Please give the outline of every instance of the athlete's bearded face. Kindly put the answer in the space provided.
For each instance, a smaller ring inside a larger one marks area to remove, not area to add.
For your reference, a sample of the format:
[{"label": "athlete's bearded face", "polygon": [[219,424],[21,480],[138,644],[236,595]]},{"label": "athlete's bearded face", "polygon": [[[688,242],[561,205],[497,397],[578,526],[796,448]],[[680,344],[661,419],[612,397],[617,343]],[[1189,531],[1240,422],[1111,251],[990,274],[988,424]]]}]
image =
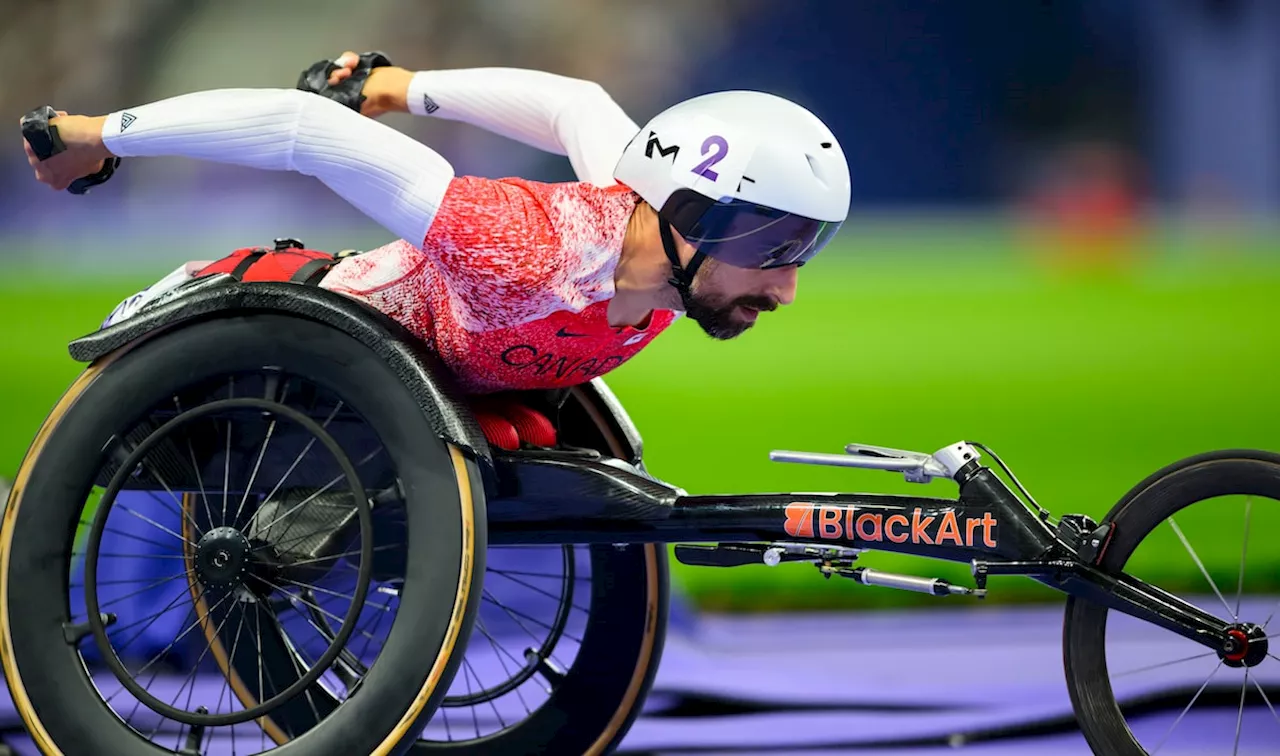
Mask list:
[{"label": "athlete's bearded face", "polygon": [[796,292],[797,270],[795,266],[762,270],[738,268],[709,258],[704,261],[695,274],[686,313],[688,317],[697,323],[707,334],[716,339],[725,340],[739,336],[754,324],[760,312],[770,311],[794,301]]}]

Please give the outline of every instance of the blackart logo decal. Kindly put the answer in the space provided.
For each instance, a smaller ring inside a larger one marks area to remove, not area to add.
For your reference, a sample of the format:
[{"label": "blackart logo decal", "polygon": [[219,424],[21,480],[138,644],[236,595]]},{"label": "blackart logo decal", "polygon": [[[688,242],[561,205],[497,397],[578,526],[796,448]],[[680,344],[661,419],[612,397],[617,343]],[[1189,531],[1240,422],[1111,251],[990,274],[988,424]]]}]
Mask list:
[{"label": "blackart logo decal", "polygon": [[130,113],[125,112],[121,115],[120,124],[120,132],[123,133],[136,119],[136,117]]},{"label": "blackart logo decal", "polygon": [[786,506],[784,529],[790,537],[873,543],[910,543],[918,545],[947,545],[994,549],[998,543],[997,522],[992,513],[970,514],[950,509],[929,511],[916,506],[911,515],[861,511],[854,506],[820,505],[809,502],[792,502]]}]

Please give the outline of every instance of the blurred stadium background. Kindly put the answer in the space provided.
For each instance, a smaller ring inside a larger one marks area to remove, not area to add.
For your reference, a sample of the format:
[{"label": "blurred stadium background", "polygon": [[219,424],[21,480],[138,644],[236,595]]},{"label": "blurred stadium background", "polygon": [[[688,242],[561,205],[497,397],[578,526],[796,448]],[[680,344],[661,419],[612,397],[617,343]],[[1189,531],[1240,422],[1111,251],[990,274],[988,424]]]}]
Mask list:
[{"label": "blurred stadium background", "polygon": [[[831,124],[849,157],[854,181],[853,214],[840,240],[801,276],[799,301],[737,342],[713,345],[686,323],[607,379],[642,429],[651,471],[696,493],[771,490],[920,490],[879,473],[773,465],[770,448],[835,451],[851,441],[929,451],[964,437],[993,446],[1048,509],[1102,515],[1127,488],[1167,462],[1215,447],[1279,449],[1280,252],[1280,5],[1269,0],[1087,0],[1053,3],[791,0],[475,0],[307,0],[49,0],[23,4],[0,2],[0,108],[13,120],[40,104],[94,115],[193,90],[226,87],[291,87],[302,67],[347,49],[380,49],[408,69],[506,66],[536,68],[599,81],[638,122],[679,99],[720,88],[764,89],[800,101]],[[54,193],[32,181],[14,130],[0,161],[0,477],[11,476],[48,409],[80,369],[66,354],[65,342],[94,329],[115,303],[180,264],[290,235],[330,251],[382,244],[387,235],[310,178],[169,159],[128,162],[114,181],[82,198]],[[900,606],[935,599],[820,580],[810,567],[675,570],[680,589],[697,607],[742,610]],[[459,124],[395,115],[385,121],[437,148],[464,174],[570,180],[568,162]],[[1213,572],[1234,576],[1239,539],[1213,544],[1218,522],[1184,523]],[[1169,588],[1205,589],[1190,559],[1146,565],[1141,573]],[[965,568],[872,554],[866,565],[967,581]],[[996,580],[991,601],[1054,599],[1025,580]]]}]

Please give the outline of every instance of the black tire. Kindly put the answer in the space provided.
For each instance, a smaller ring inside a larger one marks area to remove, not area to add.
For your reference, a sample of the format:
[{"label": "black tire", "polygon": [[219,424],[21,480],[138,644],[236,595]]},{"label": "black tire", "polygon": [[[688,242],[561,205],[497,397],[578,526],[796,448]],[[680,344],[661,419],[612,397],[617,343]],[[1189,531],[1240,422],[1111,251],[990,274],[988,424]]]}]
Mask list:
[{"label": "black tire", "polygon": [[37,746],[46,754],[130,754],[167,752],[139,737],[104,701],[87,674],[79,650],[63,639],[63,625],[68,619],[68,583],[72,538],[107,441],[180,387],[214,376],[272,366],[308,379],[336,393],[376,431],[394,465],[408,504],[408,554],[400,608],[378,659],[364,680],[360,694],[345,702],[311,730],[278,748],[277,753],[324,755],[401,753],[418,736],[444,695],[461,659],[478,604],[487,541],[482,489],[475,466],[437,436],[407,387],[368,348],[330,327],[298,318],[271,314],[254,314],[209,320],[123,349],[91,365],[54,408],[20,468],[0,533],[0,626],[4,674],[15,704]]},{"label": "black tire", "polygon": [[[1114,524],[1114,534],[1100,565],[1105,571],[1120,573],[1139,544],[1162,522],[1188,506],[1217,496],[1255,494],[1280,501],[1280,455],[1254,450],[1227,450],[1189,457],[1159,470],[1129,491],[1103,520]],[[1107,607],[1071,596],[1066,603],[1064,622],[1064,669],[1072,705],[1083,734],[1094,753],[1109,756],[1145,756],[1147,752],[1132,733],[1114,693],[1108,671],[1106,648]]]},{"label": "black tire", "polygon": [[[576,546],[588,550],[591,569],[589,611],[575,657],[562,678],[553,683],[553,693],[527,716],[500,730],[469,739],[431,740],[428,736],[414,742],[413,754],[450,754],[456,756],[537,753],[594,756],[616,750],[639,714],[659,666],[667,625],[669,601],[668,555],[665,548],[652,544]],[[587,417],[577,419],[593,429],[582,441],[620,457],[623,449],[605,419],[579,395],[575,395]],[[323,711],[339,704],[322,688],[312,688],[312,696]],[[251,673],[248,669],[226,673],[238,678]],[[467,721],[467,716],[453,709],[455,720]],[[217,657],[225,673],[225,649]],[[298,711],[299,719],[306,719],[307,711]],[[241,697],[246,706],[257,702]],[[436,709],[437,718],[445,709]],[[278,637],[269,640],[278,645]]]},{"label": "black tire", "polygon": [[[574,662],[549,698],[529,718],[480,740],[447,742],[418,741],[412,753],[476,756],[493,753],[532,753],[595,756],[612,752],[619,746],[642,709],[659,667],[668,622],[669,598],[668,552],[661,544],[632,544],[621,548],[610,545],[591,546],[592,598],[586,628]],[[575,426],[573,442],[625,460],[633,456],[626,439],[622,438],[615,420],[582,389],[573,389],[561,420]]]},{"label": "black tire", "polygon": [[640,712],[659,665],[667,622],[669,587],[666,549],[652,544],[633,544],[622,547],[603,545],[590,547],[592,571],[590,612],[576,658],[547,700],[533,713],[509,727],[481,738],[448,742],[418,741],[413,754],[448,754],[456,756],[481,756],[485,754],[555,754],[593,756],[612,752],[618,746]]},{"label": "black tire", "polygon": [[[449,754],[455,756],[484,756],[488,754],[555,754],[592,756],[609,753],[618,747],[639,714],[659,666],[667,627],[669,600],[668,552],[662,545],[632,544],[624,546],[604,545],[572,547],[588,551],[591,568],[589,609],[576,652],[563,677],[553,684],[553,692],[525,717],[480,737],[439,740],[427,735],[413,746],[414,754]],[[628,456],[608,417],[584,393],[574,390],[564,421],[574,426],[573,441],[621,458]],[[448,709],[455,722],[466,721],[465,709]],[[486,590],[503,584],[497,580],[486,580]],[[437,709],[437,719],[445,715],[446,709]]]}]

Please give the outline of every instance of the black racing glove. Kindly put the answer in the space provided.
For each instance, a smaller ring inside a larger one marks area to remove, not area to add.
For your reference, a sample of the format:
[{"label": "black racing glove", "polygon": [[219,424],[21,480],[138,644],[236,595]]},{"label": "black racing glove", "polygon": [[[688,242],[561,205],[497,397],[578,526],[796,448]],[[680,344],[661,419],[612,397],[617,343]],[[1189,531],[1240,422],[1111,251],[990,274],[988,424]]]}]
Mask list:
[{"label": "black racing glove", "polygon": [[382,52],[367,52],[359,56],[359,60],[351,75],[336,86],[329,86],[328,77],[340,67],[331,60],[318,61],[302,72],[297,83],[297,89],[318,94],[359,112],[366,99],[362,92],[364,84],[373,69],[393,65]]}]

